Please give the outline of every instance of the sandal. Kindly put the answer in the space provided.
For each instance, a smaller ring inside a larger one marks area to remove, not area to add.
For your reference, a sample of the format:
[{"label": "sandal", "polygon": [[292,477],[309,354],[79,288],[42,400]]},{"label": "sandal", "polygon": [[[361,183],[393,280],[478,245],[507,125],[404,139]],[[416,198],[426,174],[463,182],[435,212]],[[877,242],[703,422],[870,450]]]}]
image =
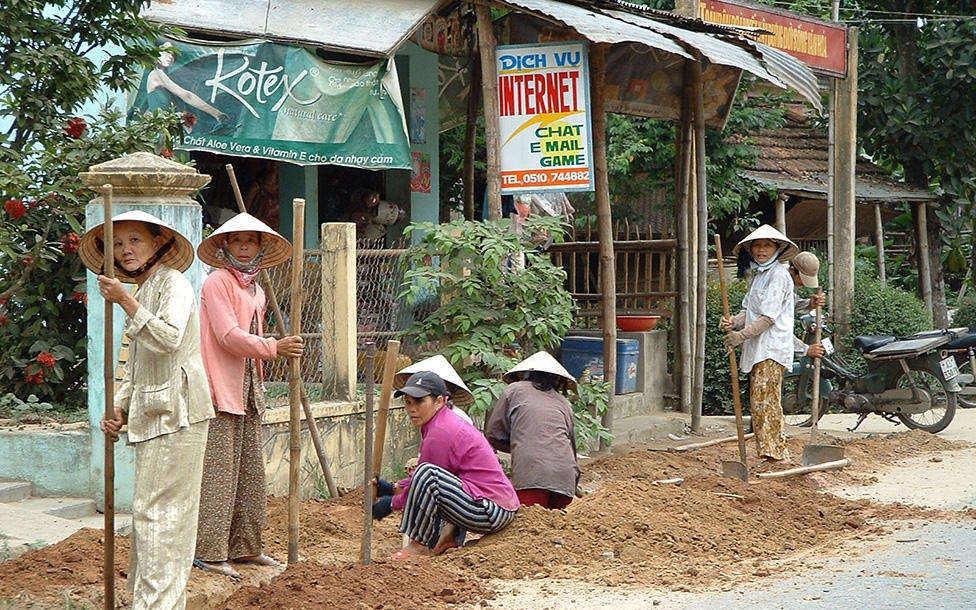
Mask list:
[{"label": "sandal", "polygon": [[254,565],[270,567],[282,567],[282,564],[268,555],[262,553],[262,554],[256,556],[240,558],[232,560],[234,563],[248,565]]},{"label": "sandal", "polygon": [[242,576],[226,562],[205,562],[196,558],[192,561],[194,566],[208,572],[211,572],[229,577],[235,580],[240,580]]},{"label": "sandal", "polygon": [[445,552],[446,550],[454,548],[458,548],[458,543],[454,540],[450,540],[436,545],[431,549],[431,555],[437,556]]}]

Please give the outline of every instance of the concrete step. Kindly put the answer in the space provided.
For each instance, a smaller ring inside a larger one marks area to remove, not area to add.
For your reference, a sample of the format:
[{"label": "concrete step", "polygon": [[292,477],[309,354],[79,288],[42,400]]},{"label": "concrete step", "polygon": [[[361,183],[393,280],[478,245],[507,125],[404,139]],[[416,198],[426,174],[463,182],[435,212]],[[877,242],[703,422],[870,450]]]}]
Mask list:
[{"label": "concrete step", "polygon": [[96,515],[96,505],[94,500],[85,498],[35,498],[31,497],[16,503],[16,507],[70,520],[79,519]]},{"label": "concrete step", "polygon": [[18,502],[26,499],[31,496],[33,486],[31,483],[23,481],[0,481],[0,503]]}]

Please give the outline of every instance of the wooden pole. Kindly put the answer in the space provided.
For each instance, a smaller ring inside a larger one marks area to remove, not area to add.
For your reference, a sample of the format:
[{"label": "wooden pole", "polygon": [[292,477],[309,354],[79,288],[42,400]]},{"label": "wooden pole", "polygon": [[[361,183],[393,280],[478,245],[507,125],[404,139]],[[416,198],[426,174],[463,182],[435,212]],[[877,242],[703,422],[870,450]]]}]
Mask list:
[{"label": "wooden pole", "polygon": [[374,487],[371,483],[373,464],[373,416],[376,345],[374,341],[369,341],[366,346],[366,354],[367,358],[365,400],[366,404],[365,421],[365,439],[363,483],[364,532],[361,549],[361,558],[364,565],[368,565],[371,561],[372,505],[374,501]]},{"label": "wooden pole", "polygon": [[467,110],[467,120],[465,128],[464,147],[463,211],[465,220],[472,222],[475,218],[476,203],[474,199],[475,191],[475,160],[477,133],[477,120],[481,103],[480,90],[482,86],[481,64],[473,49],[470,56],[471,74]]},{"label": "wooden pole", "polygon": [[[114,610],[115,604],[114,535],[114,514],[115,510],[114,485],[115,476],[114,449],[115,442],[106,435],[104,453],[104,561],[103,568],[104,590],[104,610]],[[105,418],[110,419],[114,418],[114,391],[115,375],[113,303],[105,299],[104,306],[104,374],[105,396]],[[112,221],[113,213],[113,186],[107,183],[103,188],[103,275],[114,279],[114,226]]]},{"label": "wooden pole", "polygon": [[882,285],[886,285],[886,266],[884,246],[884,233],[882,216],[880,204],[876,203],[872,205],[874,209],[875,228],[877,255],[877,264],[879,279]]},{"label": "wooden pole", "polygon": [[930,318],[933,314],[933,305],[931,271],[931,266],[927,212],[927,202],[920,202],[916,204],[917,228],[917,236],[918,248],[917,253],[919,265],[919,279],[923,299]]},{"label": "wooden pole", "polygon": [[389,408],[392,395],[393,385],[399,353],[400,345],[399,340],[390,340],[387,344],[386,353],[376,425],[375,438],[372,455],[372,477],[379,477],[381,473]]},{"label": "wooden pole", "polygon": [[497,88],[497,75],[495,51],[496,43],[492,24],[491,11],[489,6],[480,2],[475,5],[481,65],[486,142],[487,178],[488,220],[501,220],[500,134],[498,121],[499,117],[499,106]]},{"label": "wooden pole", "polygon": [[[310,406],[304,384],[301,385],[301,403],[308,425],[311,439],[331,497],[338,497],[342,495],[337,487],[330,470],[315,418]],[[259,279],[266,293],[276,324],[278,338],[285,337],[286,327],[270,277],[265,269],[261,269]],[[227,164],[225,167],[229,175],[231,185],[241,212],[247,212],[232,164]]]},{"label": "wooden pole", "polygon": [[[590,42],[590,92],[593,152],[594,183],[597,209],[600,258],[599,278],[602,297],[604,380],[609,386],[608,406],[602,418],[602,424],[612,435],[617,362],[616,336],[616,274],[612,212],[610,203],[606,151],[605,71],[607,45]],[[599,447],[601,452],[609,449],[607,442],[601,437]]]},{"label": "wooden pole", "polygon": [[[730,364],[732,389],[740,461],[745,468],[747,463],[741,405],[741,398],[739,384],[739,374],[736,355],[734,349],[728,351]],[[730,317],[730,310],[725,279],[721,241],[721,237],[716,234],[715,241],[718,269],[723,307],[723,314],[726,318]]]},{"label": "wooden pole", "polygon": [[[290,386],[289,397],[290,401],[289,486],[288,519],[288,565],[298,562],[300,494],[301,438],[301,418],[300,409],[302,385],[301,374],[301,357],[289,358],[290,372]],[[291,282],[291,332],[293,336],[300,336],[302,327],[301,320],[304,237],[304,222],[305,200],[296,197],[293,201],[293,248]]]},{"label": "wooden pole", "polygon": [[676,230],[678,242],[678,253],[676,265],[676,273],[678,280],[678,296],[677,300],[678,320],[677,328],[679,348],[680,368],[679,392],[680,410],[685,413],[690,413],[693,381],[692,350],[692,340],[694,333],[690,304],[690,292],[692,288],[688,275],[691,260],[689,227],[688,220],[690,204],[689,191],[691,170],[692,140],[692,128],[690,112],[683,106],[681,122],[677,131],[676,153],[677,163],[676,194]]},{"label": "wooden pole", "polygon": [[[812,397],[811,411],[812,417],[810,443],[813,444],[817,441],[818,422],[821,415],[819,411],[821,370],[822,362],[821,358],[817,357],[814,361]],[[822,308],[818,305],[816,309],[815,326],[813,340],[813,345],[821,344],[822,328]],[[802,388],[798,388],[797,393],[798,399],[802,392]],[[822,292],[822,288],[818,287],[817,292],[818,297]]]},{"label": "wooden pole", "polygon": [[694,130],[695,152],[695,175],[697,211],[697,226],[693,227],[697,232],[696,310],[695,315],[696,322],[695,363],[691,401],[691,428],[693,433],[700,433],[704,387],[707,279],[708,257],[708,222],[709,216],[707,194],[705,142],[705,129],[702,64],[700,57],[698,62],[691,64],[693,76],[693,89],[695,105]]}]

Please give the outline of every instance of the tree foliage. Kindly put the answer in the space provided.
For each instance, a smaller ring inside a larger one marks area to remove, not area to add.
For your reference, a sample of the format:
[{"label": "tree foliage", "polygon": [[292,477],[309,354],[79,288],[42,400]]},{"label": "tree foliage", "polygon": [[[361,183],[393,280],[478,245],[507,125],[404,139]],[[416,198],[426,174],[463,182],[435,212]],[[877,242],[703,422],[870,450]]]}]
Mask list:
[{"label": "tree foliage", "polygon": [[[9,415],[32,405],[52,405],[59,410],[86,407],[87,347],[85,272],[77,254],[79,237],[83,230],[85,205],[94,195],[77,177],[90,166],[136,150],[160,152],[180,130],[179,118],[171,113],[149,113],[126,127],[119,112],[106,109],[97,117],[77,117],[75,113],[104,87],[122,89],[136,64],[152,62],[156,53],[152,40],[161,30],[137,15],[143,2],[110,0],[80,1],[8,0],[0,11],[0,194],[0,355],[0,413]],[[102,61],[95,61],[105,43],[116,49]]]}]

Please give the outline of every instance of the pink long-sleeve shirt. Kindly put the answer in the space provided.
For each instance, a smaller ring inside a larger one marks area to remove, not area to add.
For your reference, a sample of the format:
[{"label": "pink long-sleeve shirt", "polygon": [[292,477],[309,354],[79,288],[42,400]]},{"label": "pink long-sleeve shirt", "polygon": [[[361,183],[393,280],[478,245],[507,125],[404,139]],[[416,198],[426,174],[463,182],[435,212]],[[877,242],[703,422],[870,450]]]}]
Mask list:
[{"label": "pink long-sleeve shirt", "polygon": [[[443,407],[426,423],[421,426],[422,438],[418,463],[430,463],[442,467],[461,479],[464,491],[476,500],[487,498],[507,510],[518,510],[519,500],[512,484],[505,474],[493,450],[482,432],[461,418],[449,408]],[[392,507],[397,510],[402,510],[406,503],[407,492],[393,496]],[[410,478],[397,482],[405,490],[409,488]]]},{"label": "pink long-sleeve shirt", "polygon": [[[266,301],[264,291],[255,283],[251,284],[251,290],[244,290],[232,273],[224,268],[215,271],[207,278],[202,287],[200,311],[201,333],[201,350],[214,405],[218,411],[233,414],[244,415],[243,390],[245,361],[249,358],[256,359],[259,373],[263,379],[262,359],[271,359],[277,356],[277,339],[263,337],[263,321]],[[256,314],[258,319],[258,334],[250,334],[251,320]]]}]

